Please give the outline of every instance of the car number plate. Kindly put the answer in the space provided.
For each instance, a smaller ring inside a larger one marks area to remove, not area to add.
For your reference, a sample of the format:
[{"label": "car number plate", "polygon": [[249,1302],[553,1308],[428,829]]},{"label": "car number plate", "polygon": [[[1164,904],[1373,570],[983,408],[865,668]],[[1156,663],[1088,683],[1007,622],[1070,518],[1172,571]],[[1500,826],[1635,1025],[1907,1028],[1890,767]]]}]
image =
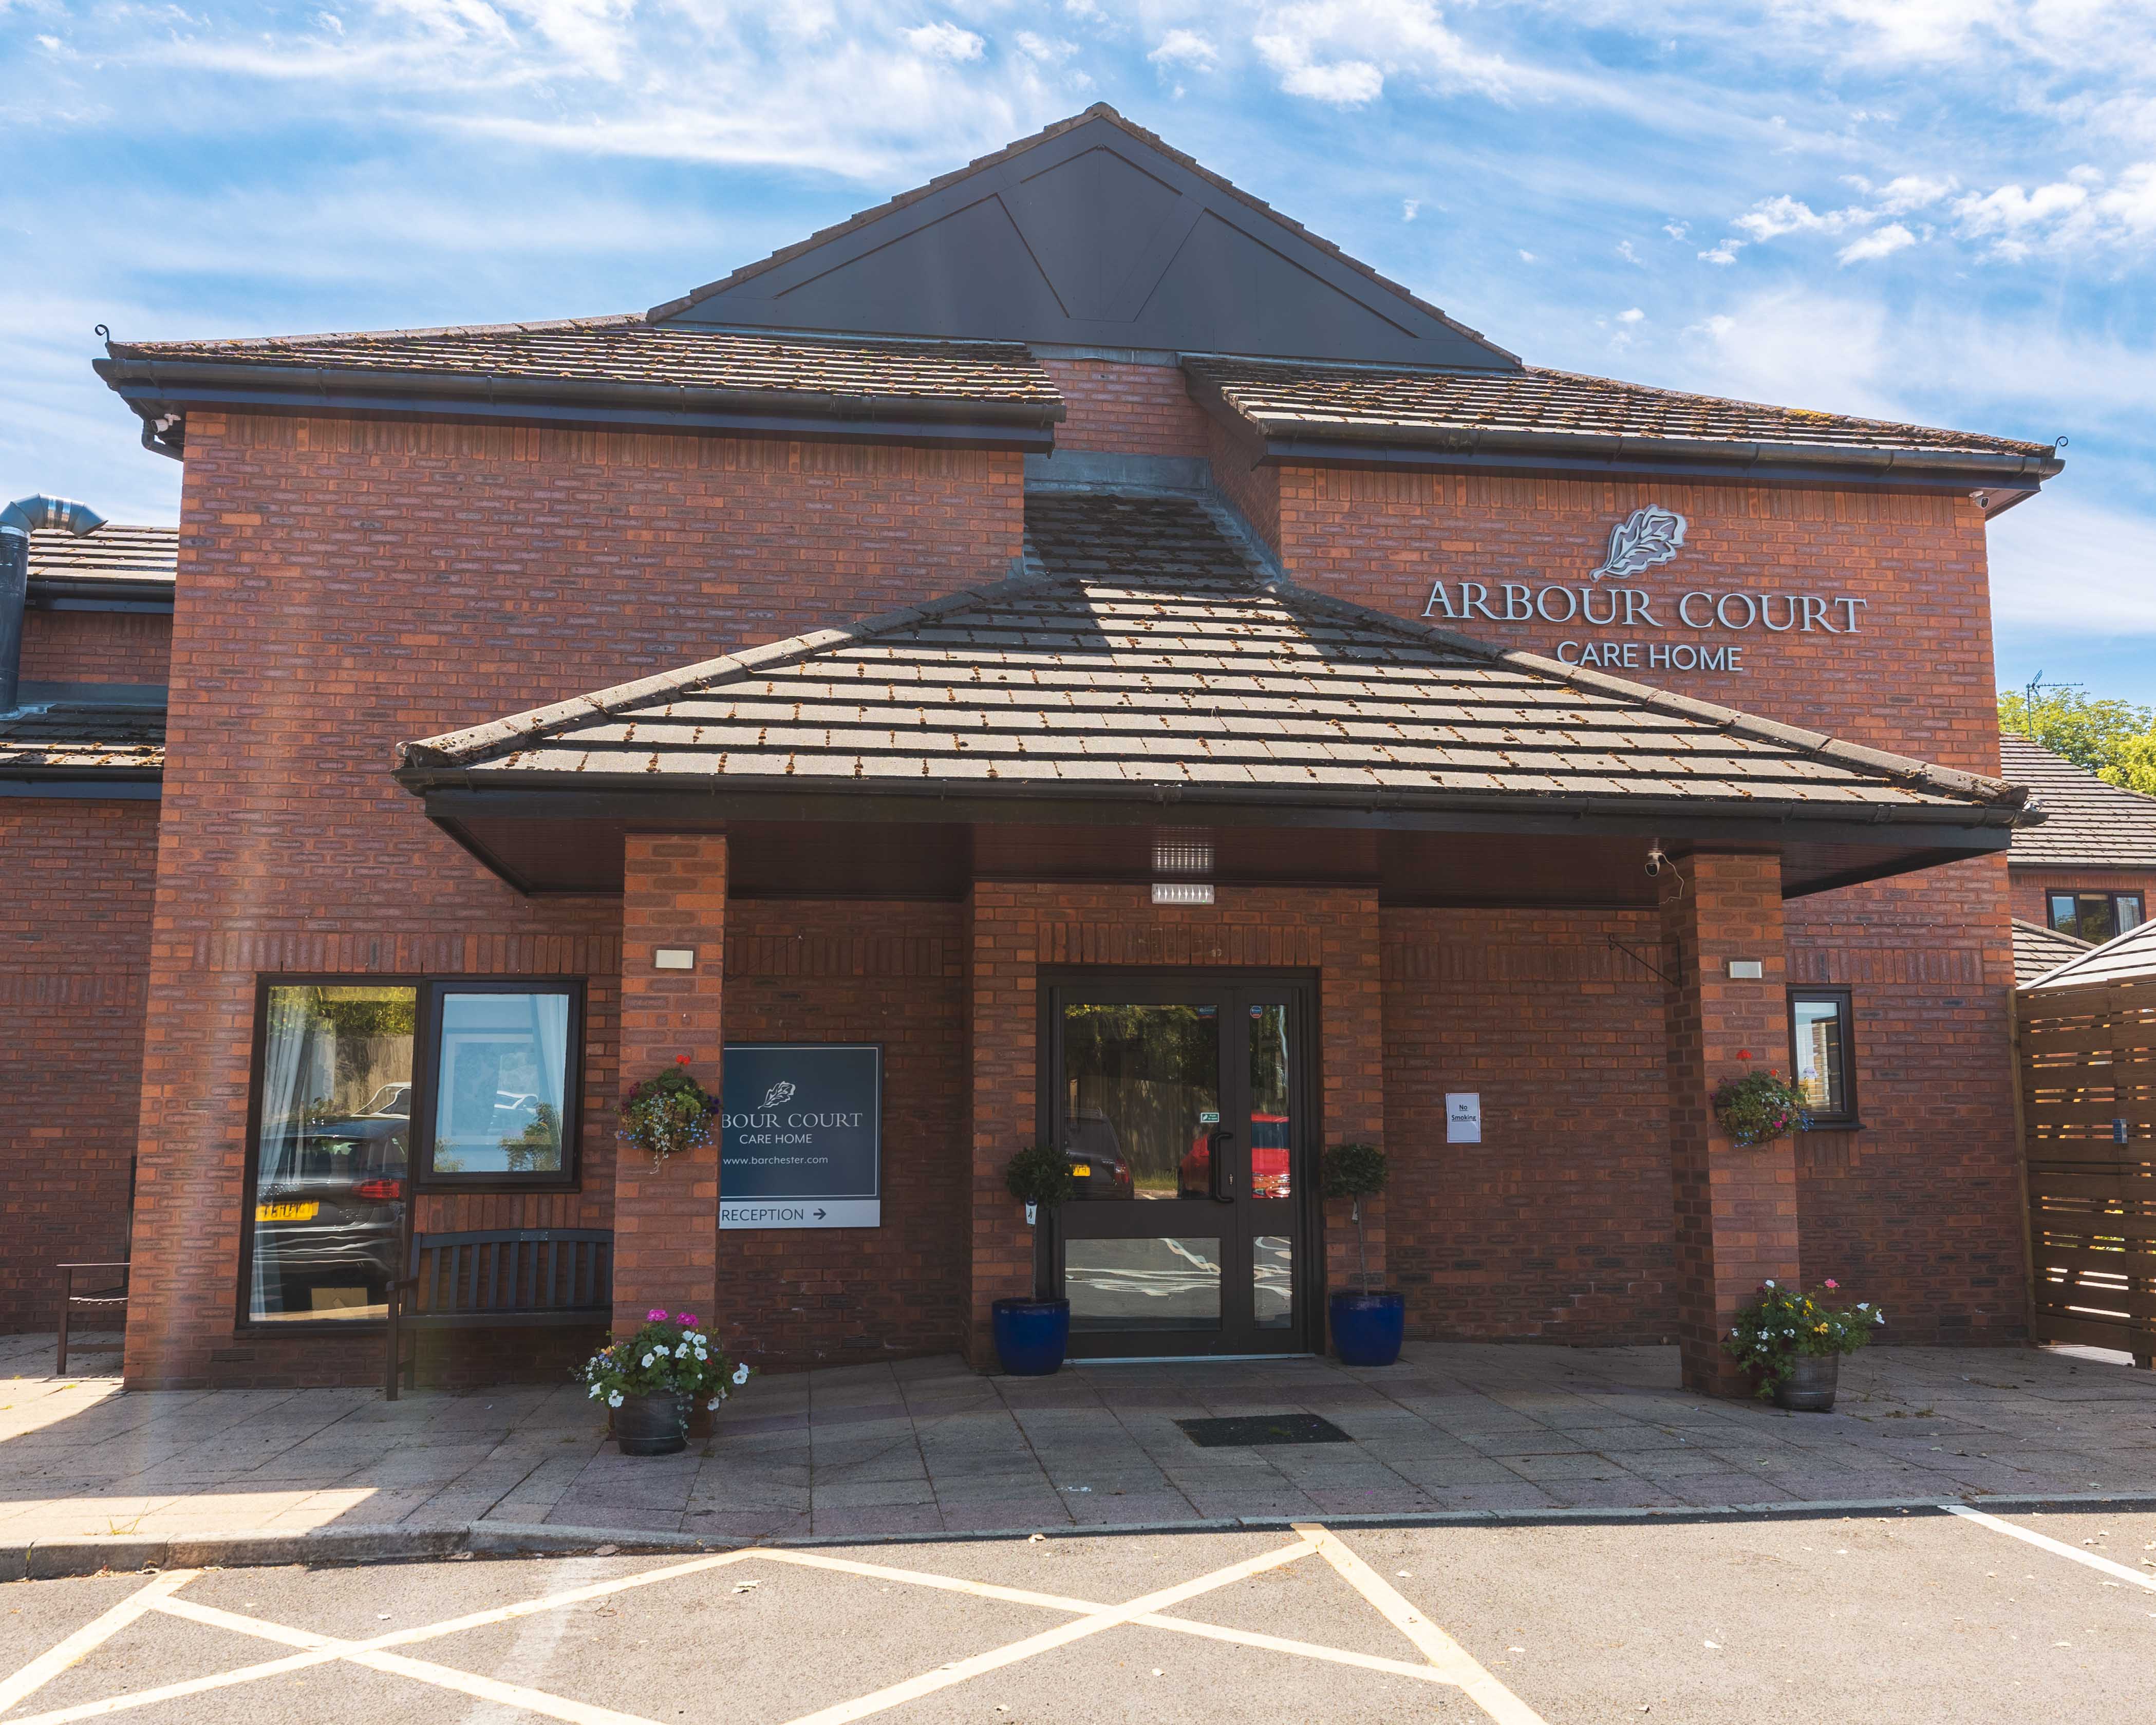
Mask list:
[{"label": "car number plate", "polygon": [[1075,1163],[1070,1165],[1070,1171],[1075,1178],[1090,1178],[1092,1172],[1090,1163]]},{"label": "car number plate", "polygon": [[321,1207],[317,1202],[262,1204],[256,1206],[255,1219],[258,1223],[304,1221],[315,1219]]}]

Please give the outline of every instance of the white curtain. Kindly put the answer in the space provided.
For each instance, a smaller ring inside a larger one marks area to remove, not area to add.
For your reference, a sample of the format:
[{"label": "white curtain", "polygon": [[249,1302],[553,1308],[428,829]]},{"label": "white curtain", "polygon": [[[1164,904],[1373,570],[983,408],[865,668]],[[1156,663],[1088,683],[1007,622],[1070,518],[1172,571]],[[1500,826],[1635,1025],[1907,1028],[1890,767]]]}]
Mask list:
[{"label": "white curtain", "polygon": [[[305,1096],[302,1090],[302,1071],[320,1063],[307,1057],[320,1040],[313,1010],[314,989],[307,988],[276,988],[270,994],[259,1118],[256,1193],[277,1183],[298,1167]],[[258,1317],[277,1310],[270,1296],[277,1268],[258,1247],[252,1258],[251,1310]]]}]

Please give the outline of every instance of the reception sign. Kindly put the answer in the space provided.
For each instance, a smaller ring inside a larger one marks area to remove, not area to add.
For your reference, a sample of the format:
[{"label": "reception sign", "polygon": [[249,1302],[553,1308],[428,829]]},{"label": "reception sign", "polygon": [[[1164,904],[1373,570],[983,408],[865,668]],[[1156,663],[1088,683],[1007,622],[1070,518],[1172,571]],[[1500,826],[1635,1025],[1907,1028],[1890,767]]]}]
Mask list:
[{"label": "reception sign", "polygon": [[721,1224],[723,1229],[872,1227],[880,1225],[880,1047],[875,1045],[730,1045],[725,1049],[721,1104]]}]

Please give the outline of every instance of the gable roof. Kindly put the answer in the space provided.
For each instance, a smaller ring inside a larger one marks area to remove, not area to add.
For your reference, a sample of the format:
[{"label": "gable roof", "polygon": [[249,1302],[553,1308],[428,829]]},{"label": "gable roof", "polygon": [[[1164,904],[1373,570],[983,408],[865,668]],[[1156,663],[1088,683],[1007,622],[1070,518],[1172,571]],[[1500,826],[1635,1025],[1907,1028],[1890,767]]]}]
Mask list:
[{"label": "gable roof", "polygon": [[2015,917],[2010,922],[2015,986],[2026,986],[2080,954],[2092,950],[2094,943]]},{"label": "gable roof", "polygon": [[191,407],[250,407],[270,412],[396,411],[463,418],[966,443],[1046,451],[1064,409],[1061,396],[1028,349],[1009,342],[833,340],[654,326],[638,315],[543,322],[216,341],[112,343],[94,368],[146,419],[169,454],[184,448],[177,423]]},{"label": "gable roof", "polygon": [[650,311],[654,321],[945,336],[993,336],[1042,343],[1173,351],[1260,352],[1326,359],[1514,367],[1517,357],[1108,107],[1101,103]]},{"label": "gable roof", "polygon": [[2010,848],[2010,864],[2019,866],[2156,869],[2156,799],[2117,786],[2026,737],[2011,733],[2001,737],[2002,773],[2009,781],[2028,787],[2046,816],[2041,825],[2015,831]]},{"label": "gable roof", "polygon": [[2156,922],[2146,922],[2103,944],[2086,949],[2029,986],[2035,989],[2050,990],[2156,978]]},{"label": "gable roof", "polygon": [[172,582],[177,576],[177,528],[106,522],[87,535],[77,536],[61,529],[38,529],[29,535],[28,578],[33,583],[52,582]]},{"label": "gable roof", "polygon": [[1388,809],[1529,811],[2003,827],[2015,819],[2023,794],[2005,784],[1875,751],[1525,653],[1512,652],[1267,579],[1205,506],[1188,497],[1036,493],[1028,498],[1029,569],[999,584],[731,655],[403,747],[400,777],[408,787],[732,791],[1107,801],[1332,809],[1346,819]]}]

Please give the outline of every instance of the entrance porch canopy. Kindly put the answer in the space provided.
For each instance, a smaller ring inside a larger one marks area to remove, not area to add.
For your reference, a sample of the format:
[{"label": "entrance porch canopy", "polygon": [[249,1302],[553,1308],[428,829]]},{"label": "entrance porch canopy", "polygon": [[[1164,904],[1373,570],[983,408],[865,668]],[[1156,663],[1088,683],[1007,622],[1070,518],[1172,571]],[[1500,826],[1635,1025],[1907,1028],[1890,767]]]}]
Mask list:
[{"label": "entrance porch canopy", "polygon": [[972,877],[1145,879],[1158,825],[1212,828],[1219,880],[1372,879],[1399,902],[1652,902],[1646,842],[1776,851],[1789,897],[2004,850],[2012,828],[2037,820],[2025,788],[1873,749],[1532,654],[1507,650],[1310,590],[1272,572],[1227,513],[1194,496],[1080,492],[1030,495],[1024,565],[1001,583],[762,646],[403,747],[398,776],[435,821],[499,875],[525,893],[619,891],[625,831],[725,828],[737,892],[957,896]]}]

